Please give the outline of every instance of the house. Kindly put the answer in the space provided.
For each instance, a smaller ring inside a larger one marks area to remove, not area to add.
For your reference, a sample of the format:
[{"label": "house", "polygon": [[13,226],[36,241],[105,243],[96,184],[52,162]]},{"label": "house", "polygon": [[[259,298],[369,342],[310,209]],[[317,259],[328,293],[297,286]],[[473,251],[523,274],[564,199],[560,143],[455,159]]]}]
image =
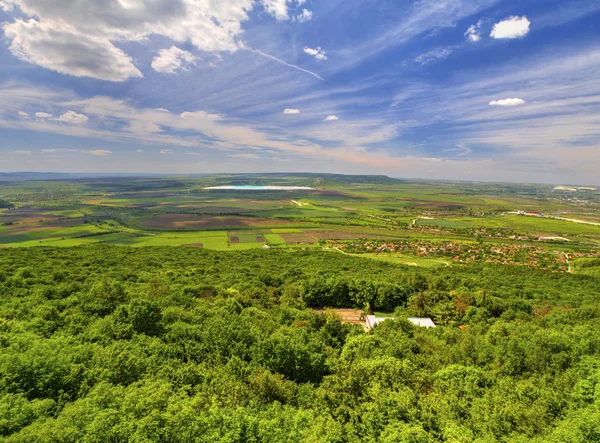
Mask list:
[{"label": "house", "polygon": [[[367,315],[366,320],[365,327],[367,330],[372,328],[386,320],[393,320],[395,317],[378,317],[374,315]],[[436,326],[434,322],[429,318],[408,318],[409,321],[416,326],[428,328],[435,328]]]},{"label": "house", "polygon": [[365,318],[366,323],[365,325],[366,329],[371,329],[377,325],[378,324],[384,321],[389,319],[393,319],[394,318],[386,317],[377,317],[374,315],[367,315]]},{"label": "house", "polygon": [[428,328],[434,328],[436,327],[435,323],[430,319],[432,318],[409,318],[408,320],[412,323],[417,326]]}]

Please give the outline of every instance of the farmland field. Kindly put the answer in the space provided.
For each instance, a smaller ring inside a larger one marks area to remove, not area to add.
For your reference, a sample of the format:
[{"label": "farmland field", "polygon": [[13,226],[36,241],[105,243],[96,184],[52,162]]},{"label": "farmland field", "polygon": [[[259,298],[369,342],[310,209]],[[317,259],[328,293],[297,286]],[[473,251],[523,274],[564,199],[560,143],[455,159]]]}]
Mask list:
[{"label": "farmland field", "polygon": [[[396,180],[384,177],[329,176],[269,174],[162,178],[129,178],[42,182],[8,182],[3,187],[2,194],[11,207],[0,212],[0,245],[9,247],[56,246],[64,247],[100,243],[138,247],[195,245],[204,249],[224,250],[259,249],[266,245],[276,248],[324,248],[336,251],[346,243],[364,239],[394,241],[400,240],[474,242],[503,245],[525,243],[562,253],[572,253],[574,258],[591,256],[600,244],[600,226],[592,224],[600,217],[600,193],[587,191],[578,198],[554,190],[552,186],[412,181]],[[435,267],[448,262],[437,257],[375,254],[364,250],[364,257],[416,266]],[[227,186],[233,182],[238,186],[295,186],[307,189],[272,189],[247,191],[243,189],[204,189],[214,186]],[[585,272],[575,266],[573,272]]]}]

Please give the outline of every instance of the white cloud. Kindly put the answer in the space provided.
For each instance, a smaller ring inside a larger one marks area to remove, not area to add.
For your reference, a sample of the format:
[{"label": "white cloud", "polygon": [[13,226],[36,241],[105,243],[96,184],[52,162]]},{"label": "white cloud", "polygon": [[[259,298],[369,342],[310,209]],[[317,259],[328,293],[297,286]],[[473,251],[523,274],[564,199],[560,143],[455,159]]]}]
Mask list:
[{"label": "white cloud", "polygon": [[335,121],[339,120],[339,117],[335,115],[330,115],[323,120],[325,121]]},{"label": "white cloud", "polygon": [[327,58],[325,54],[327,53],[320,47],[318,47],[314,49],[308,47],[304,47],[304,51],[305,53],[315,57],[318,60],[326,60]]},{"label": "white cloud", "polygon": [[161,149],[160,152],[161,155],[167,155],[173,153],[173,150],[171,149]]},{"label": "white cloud", "polygon": [[95,149],[93,150],[88,150],[89,154],[96,156],[106,156],[113,153],[111,152],[113,151],[101,149]]},{"label": "white cloud", "polygon": [[495,24],[490,35],[492,37],[496,39],[511,39],[523,37],[529,33],[530,29],[530,22],[525,15],[522,17],[514,16],[505,19]]},{"label": "white cloud", "polygon": [[144,153],[144,150],[140,149],[136,150],[137,153]]},{"label": "white cloud", "polygon": [[30,150],[15,150],[14,153],[20,155],[31,155],[32,153],[32,151]]},{"label": "white cloud", "polygon": [[284,109],[283,114],[300,114],[300,110],[298,109],[291,109],[287,108],[289,109]]},{"label": "white cloud", "polygon": [[152,60],[151,67],[158,72],[168,74],[174,74],[181,69],[186,69],[187,65],[194,64],[196,57],[192,54],[175,46],[172,46],[168,49],[161,49],[156,57]]},{"label": "white cloud", "polygon": [[312,18],[312,13],[310,10],[304,9],[303,9],[301,13],[296,16],[297,21],[301,23],[308,21],[310,21]]},{"label": "white cloud", "polygon": [[14,9],[14,0],[0,0],[0,10],[7,12],[9,12]]},{"label": "white cloud", "polygon": [[[249,12],[259,3],[254,0],[163,0],[143,1],[139,0],[97,1],[92,4],[78,0],[61,0],[60,5],[46,0],[0,0],[0,6],[5,10],[15,6],[19,11],[18,17],[3,25],[5,37],[9,40],[11,52],[20,59],[63,74],[119,82],[143,76],[132,59],[125,51],[115,46],[114,42],[142,42],[152,35],[162,36],[177,43],[189,42],[198,50],[216,53],[223,52],[234,52],[242,47],[243,23],[247,21]],[[291,4],[301,5],[303,1],[293,0],[259,0],[265,10],[279,20],[288,20],[290,15],[288,10]],[[177,67],[177,61],[163,60],[159,54],[153,66],[169,73]],[[187,54],[174,54],[176,60],[189,62],[190,58]]]},{"label": "white cloud", "polygon": [[449,47],[439,47],[441,48],[436,48],[432,50],[419,55],[415,58],[415,62],[419,63],[424,65],[437,60],[441,60],[446,58],[452,54],[455,48]]},{"label": "white cloud", "polygon": [[292,3],[292,0],[262,0],[263,5],[266,11],[273,15],[276,19],[280,21],[289,20],[288,7],[288,3]]},{"label": "white cloud", "polygon": [[494,106],[502,106],[506,107],[515,106],[521,105],[526,103],[525,100],[518,98],[506,98],[508,99],[496,100],[489,102],[489,105]]},{"label": "white cloud", "polygon": [[124,81],[131,77],[142,77],[141,72],[131,63],[131,58],[122,51],[114,46],[107,38],[87,35],[65,27],[52,22],[40,22],[32,19],[26,22],[20,20],[4,25],[4,32],[6,37],[11,40],[10,51],[21,60],[38,65],[57,72],[78,77],[86,76],[104,80],[119,82]]},{"label": "white cloud", "polygon": [[42,112],[36,112],[35,115],[38,118],[42,119],[51,118],[52,116],[53,115],[48,113]]},{"label": "white cloud", "polygon": [[471,25],[464,34],[470,42],[477,42],[481,40],[481,33],[480,29],[482,25],[483,22],[480,20],[477,24]]},{"label": "white cloud", "polygon": [[30,117],[30,116],[27,112],[21,111],[19,111],[18,114],[18,116],[25,119],[29,119]]},{"label": "white cloud", "polygon": [[71,124],[83,124],[87,123],[89,119],[86,115],[77,113],[71,110],[69,110],[61,115],[60,117],[56,119],[58,121]]}]

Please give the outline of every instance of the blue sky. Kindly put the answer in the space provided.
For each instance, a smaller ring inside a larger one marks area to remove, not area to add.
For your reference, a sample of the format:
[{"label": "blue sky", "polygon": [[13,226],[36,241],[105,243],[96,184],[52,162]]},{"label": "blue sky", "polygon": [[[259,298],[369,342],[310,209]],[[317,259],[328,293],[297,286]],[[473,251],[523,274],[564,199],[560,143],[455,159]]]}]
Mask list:
[{"label": "blue sky", "polygon": [[296,171],[383,174],[396,177],[588,184],[600,183],[600,0],[368,0],[52,0],[0,0],[0,171],[22,171],[168,173]]}]

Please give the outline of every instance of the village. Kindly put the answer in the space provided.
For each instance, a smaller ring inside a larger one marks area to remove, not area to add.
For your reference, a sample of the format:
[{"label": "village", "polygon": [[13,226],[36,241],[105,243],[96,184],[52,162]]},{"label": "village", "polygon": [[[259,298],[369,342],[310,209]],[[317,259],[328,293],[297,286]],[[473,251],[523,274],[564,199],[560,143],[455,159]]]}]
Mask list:
[{"label": "village", "polygon": [[424,240],[413,240],[381,241],[371,240],[362,242],[347,242],[339,245],[339,249],[347,253],[372,253],[376,254],[387,253],[393,253],[423,257],[445,258],[458,263],[491,263],[496,264],[526,266],[542,270],[558,272],[570,272],[569,259],[600,256],[598,252],[574,252],[566,253],[559,251],[549,251],[545,249],[527,244],[494,244],[486,243],[470,244],[451,241],[435,242]]}]

